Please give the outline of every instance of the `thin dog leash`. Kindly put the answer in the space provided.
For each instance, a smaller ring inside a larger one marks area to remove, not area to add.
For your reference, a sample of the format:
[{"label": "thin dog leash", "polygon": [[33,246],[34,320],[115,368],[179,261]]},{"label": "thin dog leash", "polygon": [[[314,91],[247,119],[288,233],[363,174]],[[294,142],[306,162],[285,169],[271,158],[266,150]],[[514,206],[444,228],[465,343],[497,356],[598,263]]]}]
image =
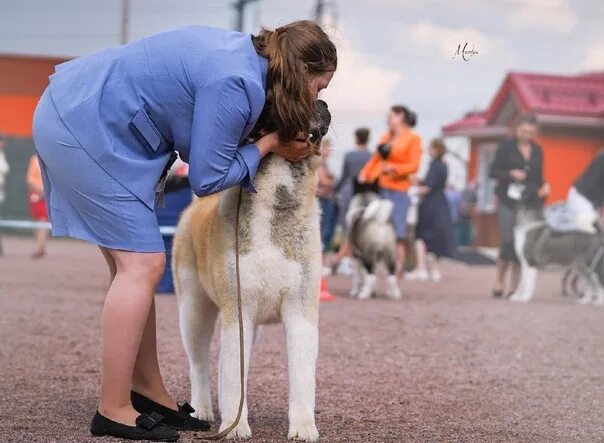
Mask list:
[{"label": "thin dog leash", "polygon": [[239,247],[239,216],[242,197],[242,185],[239,189],[236,211],[235,228],[235,259],[236,281],[236,288],[238,308],[239,334],[239,338],[240,344],[239,348],[240,370],[240,399],[237,416],[235,420],[228,428],[217,434],[203,437],[195,437],[199,440],[220,440],[226,437],[238,425],[241,418],[244,403],[245,389],[244,376],[245,378],[244,349],[244,337],[243,322],[242,303],[240,278]]}]

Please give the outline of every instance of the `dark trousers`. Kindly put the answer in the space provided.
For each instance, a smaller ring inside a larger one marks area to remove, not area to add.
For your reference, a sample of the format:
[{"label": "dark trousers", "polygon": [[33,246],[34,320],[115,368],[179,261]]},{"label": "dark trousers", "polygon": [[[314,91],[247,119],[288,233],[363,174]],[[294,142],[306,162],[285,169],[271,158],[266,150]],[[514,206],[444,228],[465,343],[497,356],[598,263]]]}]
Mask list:
[{"label": "dark trousers", "polygon": [[319,198],[319,202],[321,210],[321,220],[320,224],[322,248],[324,253],[329,247],[334,234],[336,222],[336,208],[335,204],[331,199]]}]

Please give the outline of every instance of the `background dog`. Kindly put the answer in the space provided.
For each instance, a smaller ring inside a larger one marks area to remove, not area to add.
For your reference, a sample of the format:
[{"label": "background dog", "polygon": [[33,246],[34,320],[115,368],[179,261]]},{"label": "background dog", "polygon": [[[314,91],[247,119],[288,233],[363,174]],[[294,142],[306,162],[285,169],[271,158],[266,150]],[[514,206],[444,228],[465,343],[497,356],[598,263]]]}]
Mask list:
[{"label": "background dog", "polygon": [[[319,437],[314,418],[315,394],[315,366],[318,349],[318,329],[319,289],[321,273],[321,247],[319,229],[319,209],[315,195],[319,157],[313,155],[301,162],[291,163],[275,155],[269,155],[261,161],[254,182],[257,194],[242,191],[239,228],[241,283],[243,314],[246,386],[251,348],[258,325],[282,320],[285,327],[289,377],[289,438],[315,442]],[[200,419],[213,420],[210,385],[209,349],[216,319],[220,314],[221,328],[218,393],[222,431],[235,421],[240,398],[239,343],[235,264],[235,224],[239,189],[233,188],[219,194],[195,200],[182,216],[174,238],[173,265],[182,339],[190,362],[191,403]],[[311,127],[311,139],[317,149],[328,128],[331,117],[326,104],[318,101],[316,118]],[[240,422],[227,438],[251,438],[246,400]],[[264,112],[254,136],[272,129]]]},{"label": "background dog", "polygon": [[515,231],[515,249],[521,265],[521,275],[519,285],[516,292],[510,297],[510,301],[523,302],[528,302],[534,294],[538,269],[542,269],[548,266],[555,265],[574,270],[573,274],[582,280],[585,286],[581,303],[587,303],[592,301],[596,304],[604,304],[604,290],[602,286],[602,257],[599,257],[603,245],[601,235],[582,232],[557,232],[550,227],[544,218],[542,205],[528,206],[524,203],[520,203]]},{"label": "background dog", "polygon": [[396,245],[396,234],[391,221],[393,206],[391,202],[380,197],[371,186],[357,184],[347,213],[348,239],[355,261],[353,276],[353,283],[350,295],[362,299],[367,299],[374,294],[377,280],[376,269],[379,263],[383,263],[388,273],[386,281],[386,296],[393,299],[401,299],[401,293],[396,273],[395,249]]}]

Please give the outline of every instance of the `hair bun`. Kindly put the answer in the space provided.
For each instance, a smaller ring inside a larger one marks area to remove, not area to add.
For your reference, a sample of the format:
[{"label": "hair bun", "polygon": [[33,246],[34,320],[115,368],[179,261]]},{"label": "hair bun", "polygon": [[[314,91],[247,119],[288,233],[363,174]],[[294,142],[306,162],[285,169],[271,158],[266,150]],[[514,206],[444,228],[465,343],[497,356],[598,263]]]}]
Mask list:
[{"label": "hair bun", "polygon": [[410,110],[407,110],[406,114],[405,118],[406,117],[407,124],[411,127],[415,127],[415,126],[417,122],[417,117],[416,113]]}]

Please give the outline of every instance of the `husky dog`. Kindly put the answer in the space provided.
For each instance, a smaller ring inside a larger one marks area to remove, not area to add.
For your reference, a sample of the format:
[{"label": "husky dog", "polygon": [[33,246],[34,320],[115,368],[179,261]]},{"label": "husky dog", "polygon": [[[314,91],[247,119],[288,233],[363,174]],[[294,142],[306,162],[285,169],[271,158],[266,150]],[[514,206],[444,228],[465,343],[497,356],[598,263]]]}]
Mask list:
[{"label": "husky dog", "polygon": [[355,267],[353,275],[353,283],[350,295],[362,299],[366,299],[374,295],[376,283],[376,267],[380,262],[384,263],[388,273],[386,284],[386,296],[393,299],[401,299],[401,293],[395,269],[396,234],[391,221],[391,214],[394,206],[390,201],[380,198],[377,193],[365,188],[360,189],[357,185],[358,192],[352,198],[348,212],[346,216],[349,229],[348,238],[355,261]]},{"label": "husky dog", "polygon": [[[239,217],[239,241],[246,383],[252,344],[259,325],[282,320],[285,327],[289,377],[289,438],[312,442],[319,439],[314,417],[315,397],[315,366],[318,349],[318,318],[321,269],[321,251],[318,202],[315,195],[319,157],[314,155],[298,163],[292,163],[270,154],[261,161],[254,182],[257,194],[243,191]],[[214,419],[211,402],[209,350],[217,316],[221,319],[220,351],[218,393],[222,431],[235,422],[240,398],[239,342],[235,263],[235,226],[239,189],[232,188],[219,194],[195,200],[183,214],[177,228],[174,240],[173,265],[182,339],[190,362],[191,402],[197,417],[210,421]],[[311,126],[311,139],[316,149],[327,131],[331,117],[326,104],[318,100],[316,121]],[[251,438],[246,398],[240,422],[227,438]]]},{"label": "husky dog", "polygon": [[577,231],[561,232],[556,231],[545,221],[542,205],[529,207],[525,204],[520,203],[515,230],[515,249],[521,265],[521,275],[519,285],[515,293],[510,296],[510,301],[521,302],[528,302],[532,297],[535,290],[537,270],[553,265],[560,266],[571,270],[585,284],[585,293],[579,302],[584,303],[604,304],[604,290],[602,286],[602,254],[604,245],[600,234],[589,233]]}]

